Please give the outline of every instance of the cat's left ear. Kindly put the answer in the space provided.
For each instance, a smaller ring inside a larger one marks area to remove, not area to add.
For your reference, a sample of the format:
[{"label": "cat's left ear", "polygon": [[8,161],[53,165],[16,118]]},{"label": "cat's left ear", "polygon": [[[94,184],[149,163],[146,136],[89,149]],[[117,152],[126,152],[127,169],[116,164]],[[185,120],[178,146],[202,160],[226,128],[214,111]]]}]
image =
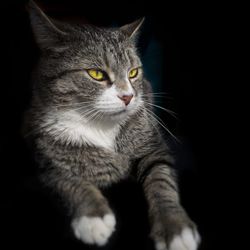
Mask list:
[{"label": "cat's left ear", "polygon": [[53,21],[40,9],[36,3],[31,0],[30,0],[28,4],[28,8],[31,24],[32,29],[35,36],[35,38],[39,47],[43,50],[58,51],[62,51],[66,48],[63,46],[62,42],[67,35],[63,30],[59,29]]},{"label": "cat's left ear", "polygon": [[125,26],[120,27],[120,30],[124,33],[130,38],[132,38],[136,37],[139,31],[139,30],[143,23],[145,19],[144,17],[142,18],[141,18],[129,24],[123,25]]}]

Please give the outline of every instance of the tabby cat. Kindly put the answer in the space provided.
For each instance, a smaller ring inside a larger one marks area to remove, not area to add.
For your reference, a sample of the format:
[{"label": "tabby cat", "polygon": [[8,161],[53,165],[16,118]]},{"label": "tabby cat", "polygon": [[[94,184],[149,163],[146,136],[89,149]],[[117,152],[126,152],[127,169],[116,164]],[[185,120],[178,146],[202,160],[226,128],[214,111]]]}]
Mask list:
[{"label": "tabby cat", "polygon": [[41,51],[41,56],[33,76],[33,94],[29,120],[39,163],[43,173],[41,178],[46,185],[56,191],[65,202],[72,217],[71,225],[75,237],[87,244],[105,245],[114,231],[116,224],[115,216],[107,200],[102,194],[102,190],[126,178],[133,172],[137,180],[142,185],[149,208],[149,216],[151,227],[151,237],[154,241],[156,250],[197,250],[200,238],[195,225],[190,219],[180,204],[175,174],[173,167],[174,161],[155,121],[152,109],[153,94],[149,82],[145,79],[141,62],[136,50],[136,38],[143,20],[139,20],[119,28],[101,28],[88,25],[81,25],[63,24],[57,21],[50,20],[32,0],[29,5],[29,13],[32,27],[36,41]]}]

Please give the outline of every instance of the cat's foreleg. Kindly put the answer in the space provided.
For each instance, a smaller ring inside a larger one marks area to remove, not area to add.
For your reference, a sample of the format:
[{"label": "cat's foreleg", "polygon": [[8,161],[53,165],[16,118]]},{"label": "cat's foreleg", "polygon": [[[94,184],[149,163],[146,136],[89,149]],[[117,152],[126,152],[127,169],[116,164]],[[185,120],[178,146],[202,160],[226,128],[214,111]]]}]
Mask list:
[{"label": "cat's foreleg", "polygon": [[71,224],[75,235],[77,238],[88,244],[95,244],[101,246],[105,245],[110,237],[114,231],[116,222],[115,217],[108,205],[107,200],[103,196],[98,188],[93,185],[89,183],[83,183],[80,190],[79,190],[82,194],[83,199],[78,209],[79,211],[75,214]]},{"label": "cat's foreleg", "polygon": [[179,200],[178,191],[172,169],[165,163],[156,163],[149,166],[141,166],[138,177],[142,184],[149,207],[149,215],[151,223],[151,236],[155,243],[156,250],[197,250],[200,242],[200,237],[194,223],[189,218],[185,211],[180,204]]},{"label": "cat's foreleg", "polygon": [[56,188],[58,192],[63,198],[66,202],[67,207],[69,208],[72,219],[71,225],[74,233],[75,237],[87,244],[95,244],[99,246],[105,245],[114,231],[116,222],[115,217],[106,199],[102,194],[100,190],[94,184],[84,180],[80,177],[76,176],[72,176],[71,174],[67,173],[62,174],[57,172],[52,174],[52,185]]}]

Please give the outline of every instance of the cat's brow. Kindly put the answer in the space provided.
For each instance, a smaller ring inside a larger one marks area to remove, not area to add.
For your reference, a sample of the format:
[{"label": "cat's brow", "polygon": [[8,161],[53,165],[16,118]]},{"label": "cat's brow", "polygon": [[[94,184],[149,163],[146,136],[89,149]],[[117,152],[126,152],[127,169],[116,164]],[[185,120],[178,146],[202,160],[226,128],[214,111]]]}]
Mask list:
[{"label": "cat's brow", "polygon": [[127,58],[127,59],[133,67],[141,67],[140,63],[138,61],[138,59],[137,59],[133,56],[130,54],[134,52],[131,51],[131,49],[127,49],[129,50],[126,50],[125,55]]},{"label": "cat's brow", "polygon": [[78,68],[80,69],[71,69],[65,70],[57,74],[50,77],[49,76],[50,80],[58,79],[68,74],[74,73],[76,72],[80,72],[84,70],[82,69]]}]

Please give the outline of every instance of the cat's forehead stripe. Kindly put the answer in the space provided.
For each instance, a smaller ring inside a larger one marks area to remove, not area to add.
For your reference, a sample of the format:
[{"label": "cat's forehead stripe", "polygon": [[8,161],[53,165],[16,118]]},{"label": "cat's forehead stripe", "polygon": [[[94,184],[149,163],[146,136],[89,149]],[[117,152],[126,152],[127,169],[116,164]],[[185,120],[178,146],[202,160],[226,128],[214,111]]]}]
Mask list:
[{"label": "cat's forehead stripe", "polygon": [[[125,49],[120,49],[120,50],[112,48],[108,48],[103,56],[103,60],[105,64],[106,67],[113,70],[118,70],[120,71],[121,67],[123,69],[128,68],[131,63],[131,58],[128,57],[126,52]],[[119,69],[118,68],[119,66]]]},{"label": "cat's forehead stripe", "polygon": [[107,67],[106,71],[112,83],[113,82],[115,81],[115,75],[111,68]]},{"label": "cat's forehead stripe", "polygon": [[126,51],[126,55],[128,59],[128,60],[130,63],[130,65],[134,66],[136,62],[135,59],[135,57],[131,55],[131,49],[129,49]]}]

